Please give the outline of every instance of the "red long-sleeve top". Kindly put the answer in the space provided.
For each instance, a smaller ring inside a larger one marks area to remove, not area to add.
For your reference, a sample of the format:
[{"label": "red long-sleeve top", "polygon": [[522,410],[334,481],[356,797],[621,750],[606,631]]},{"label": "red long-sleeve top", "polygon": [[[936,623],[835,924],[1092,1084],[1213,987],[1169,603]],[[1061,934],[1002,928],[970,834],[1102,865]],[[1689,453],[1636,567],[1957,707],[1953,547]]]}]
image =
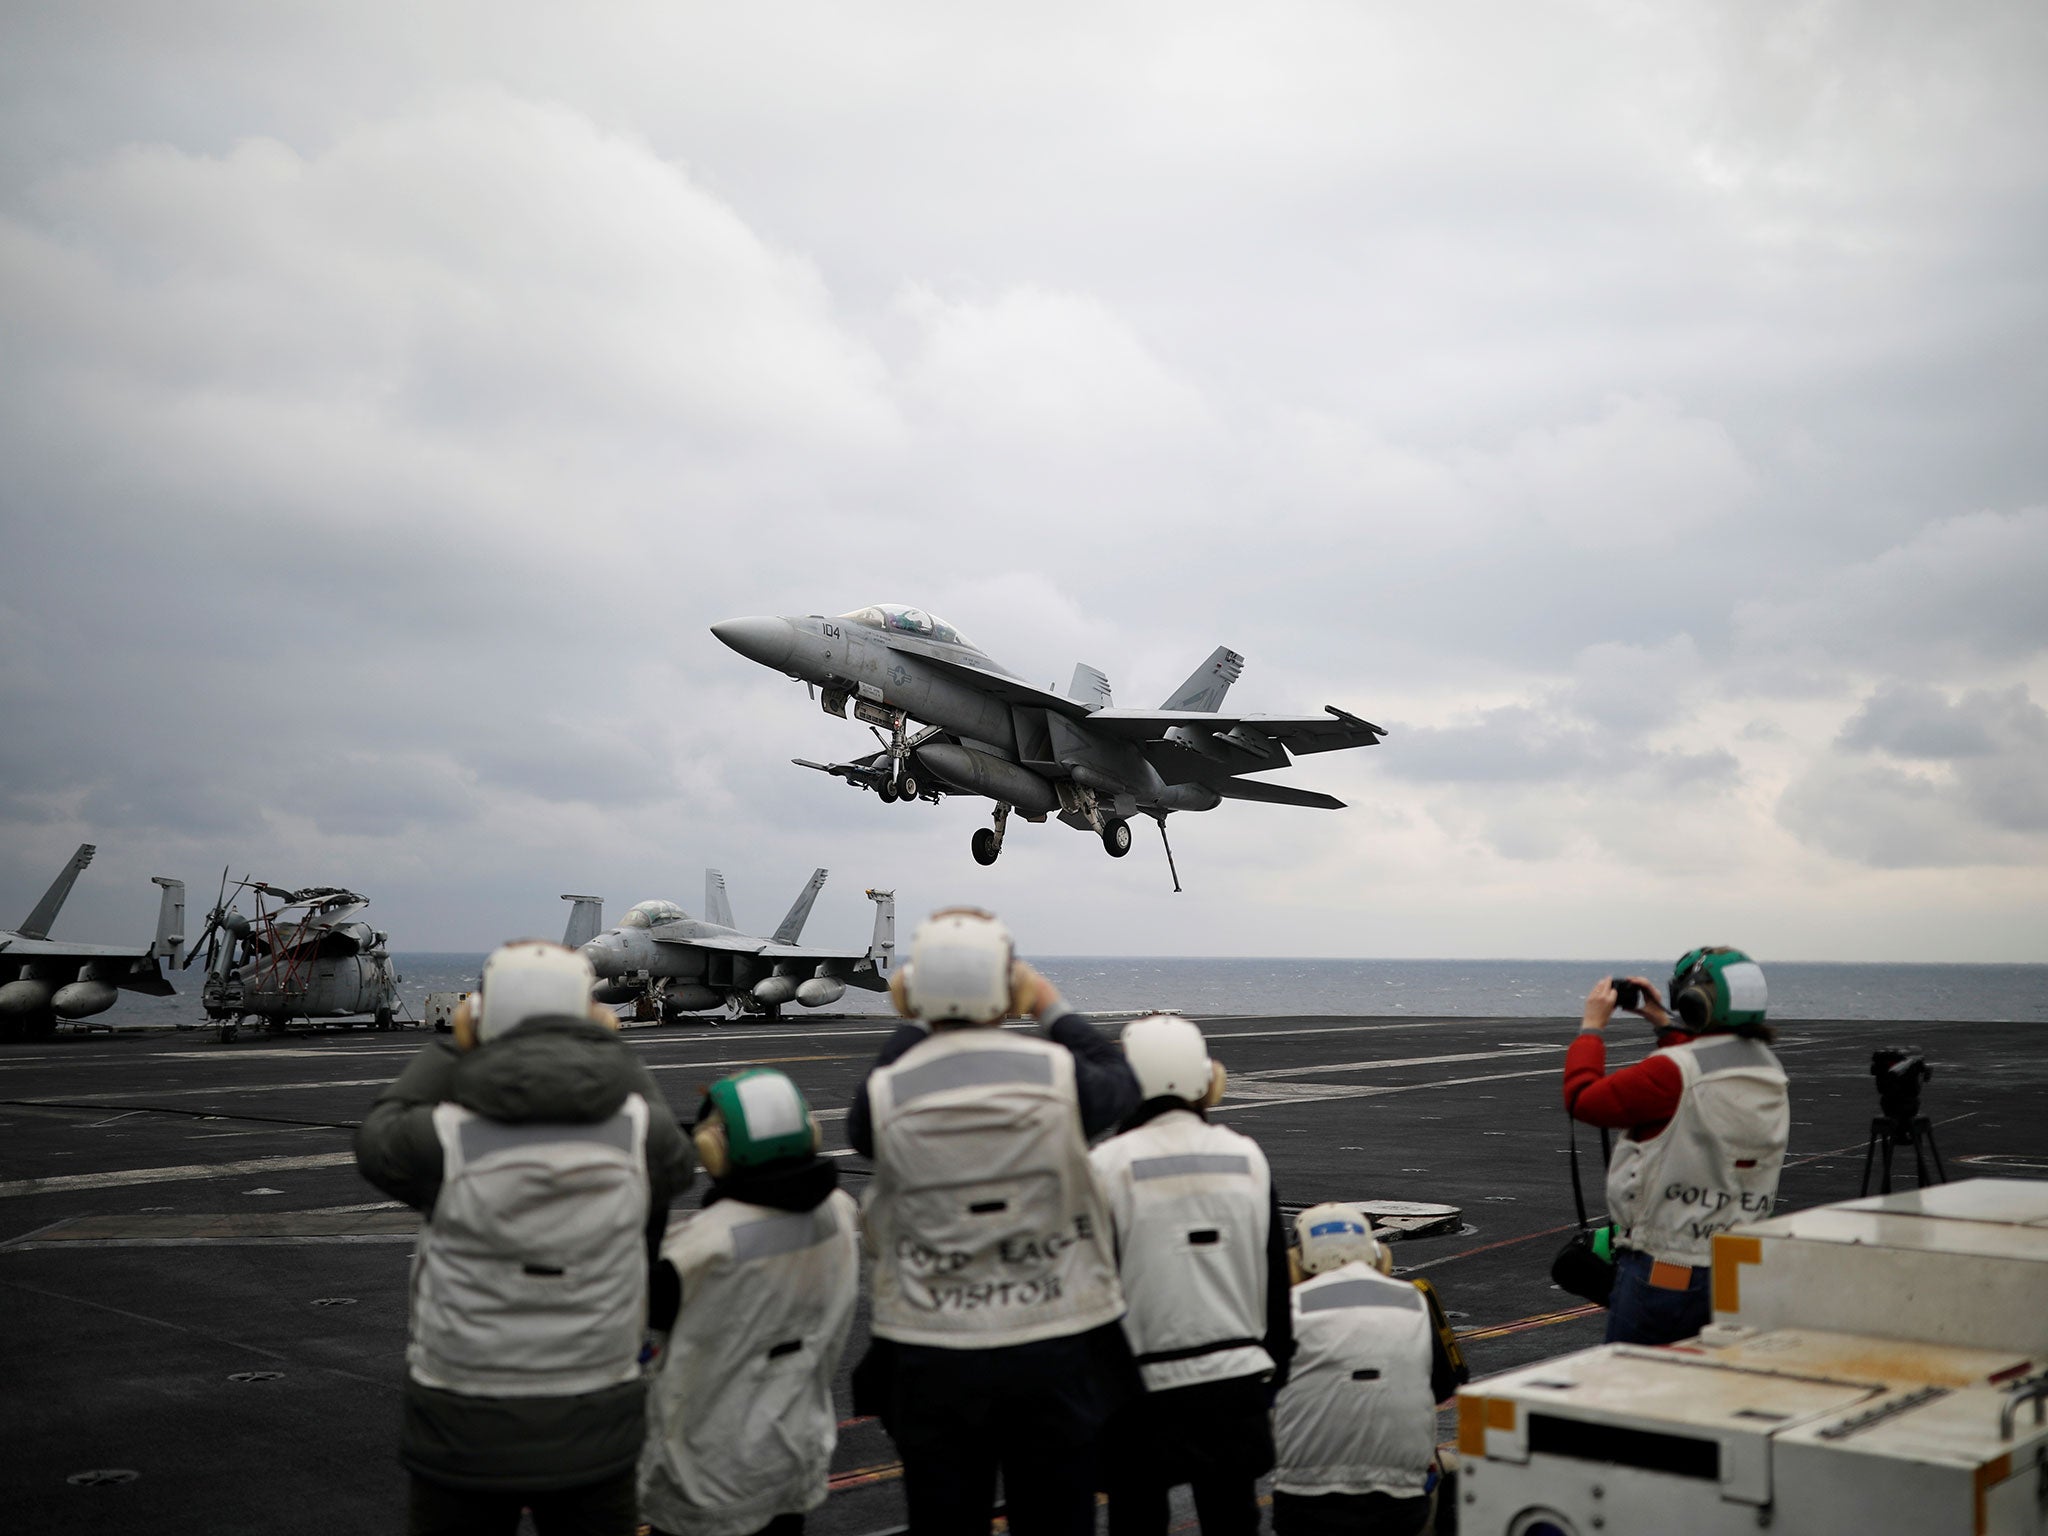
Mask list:
[{"label": "red long-sleeve top", "polygon": [[1694,1037],[1685,1031],[1667,1031],[1659,1037],[1659,1050],[1638,1063],[1607,1074],[1604,1031],[1584,1029],[1568,1048],[1563,1080],[1563,1098],[1568,1111],[1577,1121],[1600,1127],[1627,1130],[1636,1141],[1652,1139],[1664,1129],[1677,1110],[1683,1092],[1683,1075],[1661,1048],[1688,1042]]}]

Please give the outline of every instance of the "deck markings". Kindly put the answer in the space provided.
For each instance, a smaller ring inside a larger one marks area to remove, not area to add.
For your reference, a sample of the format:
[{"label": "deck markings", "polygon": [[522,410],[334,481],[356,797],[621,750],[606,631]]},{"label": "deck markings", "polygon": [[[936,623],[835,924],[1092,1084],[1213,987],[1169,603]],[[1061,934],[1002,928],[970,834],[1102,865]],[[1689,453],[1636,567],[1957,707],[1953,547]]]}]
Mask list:
[{"label": "deck markings", "polygon": [[355,1165],[354,1151],[338,1152],[242,1160],[233,1162],[134,1169],[0,1181],[0,1199],[83,1189],[97,1189]]}]

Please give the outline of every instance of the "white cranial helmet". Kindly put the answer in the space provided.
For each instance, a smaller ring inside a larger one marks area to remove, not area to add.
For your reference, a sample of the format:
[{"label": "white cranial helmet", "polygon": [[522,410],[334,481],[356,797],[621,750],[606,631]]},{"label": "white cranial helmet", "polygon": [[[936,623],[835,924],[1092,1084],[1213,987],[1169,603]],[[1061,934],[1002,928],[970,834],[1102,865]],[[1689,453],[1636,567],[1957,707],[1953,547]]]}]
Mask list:
[{"label": "white cranial helmet", "polygon": [[914,934],[904,988],[911,1013],[928,1021],[992,1024],[1008,1016],[1011,1010],[1014,945],[1009,929],[991,914],[976,908],[960,907],[935,912]]},{"label": "white cranial helmet", "polygon": [[1225,1075],[1221,1066],[1210,1060],[1202,1032],[1193,1022],[1173,1014],[1152,1014],[1133,1021],[1122,1032],[1121,1043],[1145,1101],[1166,1096],[1205,1106],[1213,1105],[1221,1098]]},{"label": "white cranial helmet", "polygon": [[1311,1206],[1295,1219],[1301,1269],[1310,1276],[1326,1272],[1353,1261],[1362,1261],[1384,1274],[1391,1273],[1392,1260],[1385,1247],[1372,1234],[1371,1219],[1354,1204],[1331,1202]]},{"label": "white cranial helmet", "polygon": [[547,941],[527,940],[501,946],[488,958],[482,972],[476,1028],[477,1042],[487,1043],[530,1019],[546,1016],[588,1017],[595,974],[590,963],[581,953]]}]

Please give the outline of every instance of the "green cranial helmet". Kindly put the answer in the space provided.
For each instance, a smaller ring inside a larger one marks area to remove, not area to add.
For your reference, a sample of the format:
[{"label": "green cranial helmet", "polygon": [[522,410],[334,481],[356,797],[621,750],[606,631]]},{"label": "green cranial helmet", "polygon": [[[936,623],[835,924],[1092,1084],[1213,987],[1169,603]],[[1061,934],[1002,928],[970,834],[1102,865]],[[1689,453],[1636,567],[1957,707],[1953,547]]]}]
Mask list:
[{"label": "green cranial helmet", "polygon": [[1676,962],[1670,987],[1672,1005],[1687,1029],[1694,1032],[1723,1031],[1765,1022],[1767,993],[1763,969],[1745,953],[1728,945],[1694,948]]},{"label": "green cranial helmet", "polygon": [[772,1068],[753,1068],[712,1083],[707,1093],[723,1127],[726,1159],[732,1169],[748,1169],[789,1158],[811,1155],[817,1148],[818,1128],[801,1093],[785,1074]]}]

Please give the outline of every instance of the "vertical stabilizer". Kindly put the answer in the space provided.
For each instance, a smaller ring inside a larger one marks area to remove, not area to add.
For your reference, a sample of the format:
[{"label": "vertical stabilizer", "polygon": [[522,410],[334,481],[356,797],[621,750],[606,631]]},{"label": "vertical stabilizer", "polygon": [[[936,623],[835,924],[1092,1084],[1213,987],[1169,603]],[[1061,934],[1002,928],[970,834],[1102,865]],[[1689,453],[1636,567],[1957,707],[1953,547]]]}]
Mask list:
[{"label": "vertical stabilizer", "polygon": [[1103,672],[1089,665],[1077,663],[1068,691],[1068,696],[1091,710],[1112,708],[1112,692],[1109,680]]},{"label": "vertical stabilizer", "polygon": [[1228,648],[1219,646],[1211,655],[1162,706],[1162,710],[1214,712],[1218,711],[1231,685],[1241,676],[1245,658]]},{"label": "vertical stabilizer", "polygon": [[156,957],[168,957],[172,970],[182,965],[185,941],[185,885],[181,880],[158,876],[151,878],[162,890],[158,923],[150,954]]},{"label": "vertical stabilizer", "polygon": [[704,899],[704,915],[707,922],[727,928],[735,927],[725,879],[720,871],[708,868],[705,872]]},{"label": "vertical stabilizer", "polygon": [[828,870],[819,867],[814,873],[773,935],[773,943],[797,944],[819,892],[826,881]]},{"label": "vertical stabilizer", "polygon": [[567,948],[578,949],[598,936],[602,926],[602,896],[569,894],[565,893],[560,898],[573,904],[562,942]]},{"label": "vertical stabilizer", "polygon": [[69,895],[79,873],[90,864],[96,851],[95,845],[81,844],[21,926],[19,932],[23,938],[47,939],[50,928]]},{"label": "vertical stabilizer", "polygon": [[868,889],[865,894],[877,907],[868,956],[880,974],[887,975],[891,967],[895,945],[895,898],[893,890]]}]

